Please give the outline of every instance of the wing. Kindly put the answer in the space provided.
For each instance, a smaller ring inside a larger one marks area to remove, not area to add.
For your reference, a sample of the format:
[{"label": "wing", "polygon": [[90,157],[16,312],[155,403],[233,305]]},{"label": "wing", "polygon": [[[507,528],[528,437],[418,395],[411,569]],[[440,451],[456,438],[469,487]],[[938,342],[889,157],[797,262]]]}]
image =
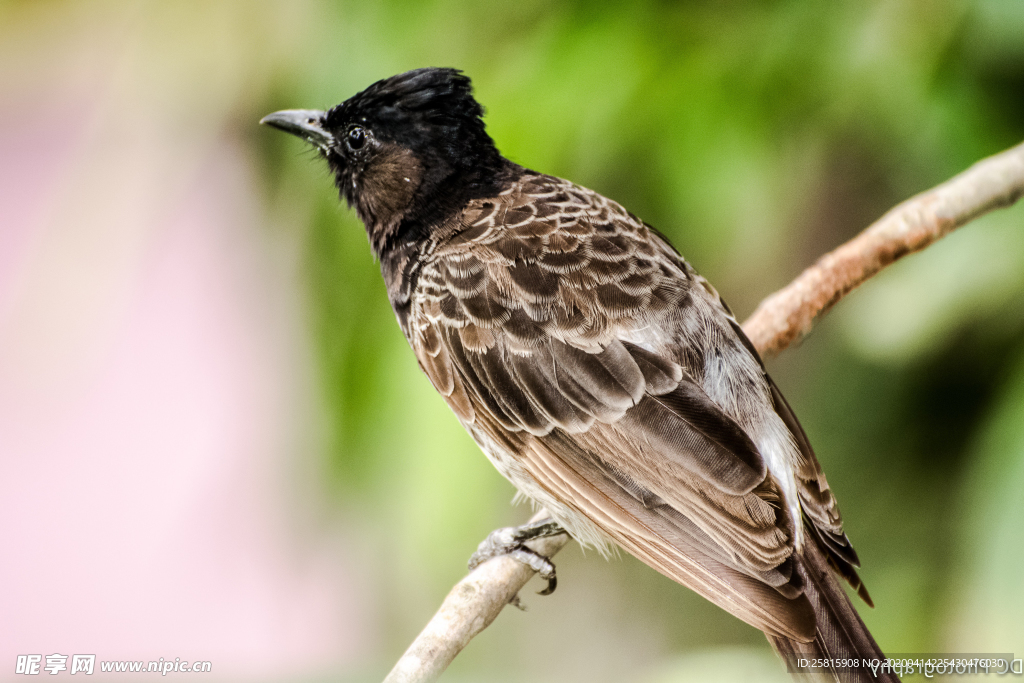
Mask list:
[{"label": "wing", "polygon": [[770,387],[774,407],[793,435],[800,450],[801,458],[798,463],[797,476],[798,492],[802,509],[811,527],[833,566],[846,580],[866,604],[873,607],[873,601],[855,568],[860,566],[859,558],[844,530],[838,505],[807,437],[789,405],[769,375],[765,374]]},{"label": "wing", "polygon": [[703,281],[707,289],[718,302],[737,338],[757,361],[761,369],[761,374],[769,389],[773,409],[786,426],[798,450],[798,455],[794,460],[795,482],[801,510],[809,527],[821,545],[832,565],[868,605],[873,607],[873,601],[855,569],[860,566],[859,558],[849,539],[843,530],[842,518],[837,503],[806,434],[785,398],[765,369],[759,355],[736,320],[729,308],[709,284]]},{"label": "wing", "polygon": [[512,481],[548,507],[571,532],[579,515],[645,562],[762,630],[803,641],[814,637],[814,617],[793,569],[794,519],[778,481],[769,473],[762,450],[775,447],[763,439],[752,439],[759,409],[774,412],[772,390],[755,355],[751,357],[713,291],[648,227],[606,198],[553,177],[533,176],[495,200],[474,204],[463,218],[464,230],[431,250],[417,282],[407,335],[427,376],[492,458],[502,461]]}]

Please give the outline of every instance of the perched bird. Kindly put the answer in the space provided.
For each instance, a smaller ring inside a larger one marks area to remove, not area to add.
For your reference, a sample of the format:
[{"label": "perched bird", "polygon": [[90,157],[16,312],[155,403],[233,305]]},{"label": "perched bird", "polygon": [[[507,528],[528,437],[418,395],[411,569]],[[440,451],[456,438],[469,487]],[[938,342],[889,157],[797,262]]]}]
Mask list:
[{"label": "perched bird", "polygon": [[830,666],[828,659],[883,657],[837,580],[841,576],[870,604],[856,571],[859,561],[845,533],[837,505],[803,429],[723,300],[659,233],[615,202],[569,181],[526,169],[504,158],[487,133],[468,78],[455,69],[425,68],[381,80],[329,111],[289,110],[268,115],[262,122],[304,138],[327,160],[341,194],[364,223],[397,319],[425,374],[490,460],[521,492],[547,509],[555,521],[497,535],[488,546],[492,552],[510,552],[554,579],[553,566],[521,545],[529,537],[566,531],[581,543],[602,548],[613,543],[762,631],[781,654],[820,660],[810,665],[839,680],[876,680],[867,669]]}]

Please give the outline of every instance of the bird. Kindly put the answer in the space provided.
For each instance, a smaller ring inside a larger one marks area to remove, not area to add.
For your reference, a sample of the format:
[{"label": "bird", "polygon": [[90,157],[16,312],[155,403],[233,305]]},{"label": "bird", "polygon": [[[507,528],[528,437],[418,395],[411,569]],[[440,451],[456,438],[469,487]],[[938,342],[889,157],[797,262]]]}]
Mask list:
[{"label": "bird", "polygon": [[845,532],[836,500],[803,428],[722,297],[657,230],[609,198],[564,179],[530,170],[503,157],[487,132],[470,79],[460,69],[420,68],[380,80],[329,110],[283,109],[260,121],[305,140],[328,165],[340,195],[363,222],[396,318],[423,372],[491,462],[522,494],[550,512],[551,520],[491,534],[474,561],[505,552],[531,565],[555,586],[554,565],[522,544],[528,538],[566,532],[582,544],[603,550],[617,546],[763,632],[793,671],[812,671],[826,680],[899,680],[884,670],[871,675],[866,662],[885,658],[838,581],[844,579],[869,606],[872,601],[857,572],[860,562]]}]

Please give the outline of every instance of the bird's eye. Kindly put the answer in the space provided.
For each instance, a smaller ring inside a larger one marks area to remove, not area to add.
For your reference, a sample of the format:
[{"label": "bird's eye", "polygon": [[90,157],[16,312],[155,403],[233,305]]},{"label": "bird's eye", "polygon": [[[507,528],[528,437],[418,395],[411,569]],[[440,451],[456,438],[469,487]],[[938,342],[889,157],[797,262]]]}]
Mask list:
[{"label": "bird's eye", "polygon": [[364,146],[366,139],[366,135],[365,130],[361,127],[356,126],[351,128],[348,132],[347,139],[347,144],[351,150],[359,150]]}]

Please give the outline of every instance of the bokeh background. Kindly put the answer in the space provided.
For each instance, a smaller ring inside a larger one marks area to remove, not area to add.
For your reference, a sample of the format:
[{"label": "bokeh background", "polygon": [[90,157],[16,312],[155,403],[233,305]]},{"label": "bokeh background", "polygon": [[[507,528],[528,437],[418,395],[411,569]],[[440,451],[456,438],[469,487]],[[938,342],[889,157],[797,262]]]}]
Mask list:
[{"label": "bokeh background", "polygon": [[[1018,0],[890,0],[863,3],[769,2],[335,2],[320,1],[0,2],[0,612],[0,680],[13,679],[16,654],[95,653],[99,660],[212,660],[211,681],[379,681],[431,615],[486,532],[528,517],[422,376],[395,323],[361,225],[338,201],[324,166],[297,140],[255,124],[276,108],[327,108],[382,77],[420,66],[457,66],[472,76],[498,148],[523,165],[573,179],[618,200],[668,235],[744,318],[767,295],[900,201],[1024,139],[1024,5]],[[803,422],[838,496],[877,608],[860,611],[888,652],[1024,652],[1024,206],[991,214],[883,273],[840,304],[804,343],[769,364]],[[523,593],[529,612],[507,611],[456,660],[444,681],[576,681],[787,680],[761,634],[627,557],[607,562],[572,545],[558,557],[560,587],[550,598]]]}]

